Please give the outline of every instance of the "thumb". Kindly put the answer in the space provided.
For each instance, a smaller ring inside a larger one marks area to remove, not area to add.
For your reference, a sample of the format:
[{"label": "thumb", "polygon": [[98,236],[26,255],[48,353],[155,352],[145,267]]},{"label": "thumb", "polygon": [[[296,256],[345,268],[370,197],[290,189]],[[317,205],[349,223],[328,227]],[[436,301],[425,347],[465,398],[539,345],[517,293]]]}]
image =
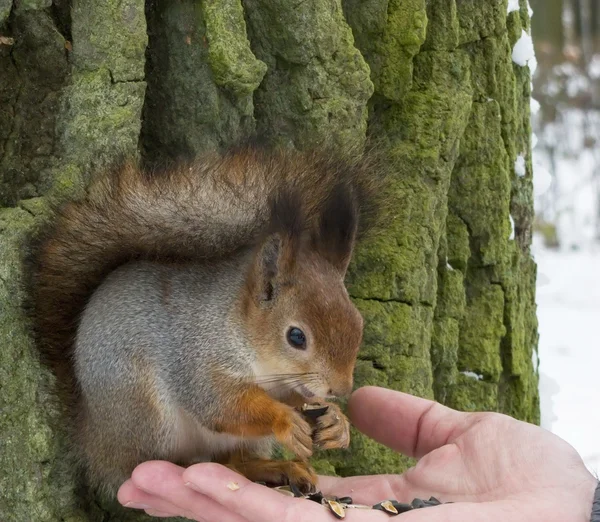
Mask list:
[{"label": "thumb", "polygon": [[403,393],[376,387],[365,387],[356,391],[352,396],[349,403],[349,411],[352,422],[361,432],[394,450],[409,456],[419,458],[432,451],[451,442],[469,428],[477,420],[478,414],[462,413],[448,408],[438,403]]}]

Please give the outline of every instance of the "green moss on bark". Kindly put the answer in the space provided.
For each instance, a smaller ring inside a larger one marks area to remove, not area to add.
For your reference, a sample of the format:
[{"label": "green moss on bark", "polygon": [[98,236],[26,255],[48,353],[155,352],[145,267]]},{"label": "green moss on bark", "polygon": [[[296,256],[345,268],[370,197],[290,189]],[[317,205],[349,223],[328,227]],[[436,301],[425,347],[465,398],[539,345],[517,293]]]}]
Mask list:
[{"label": "green moss on bark", "polygon": [[480,40],[502,34],[506,29],[507,7],[507,0],[487,0],[484,4],[478,0],[466,0],[454,1],[451,3],[456,3],[457,11],[457,15],[459,22],[459,44],[463,44]]},{"label": "green moss on bark", "polygon": [[397,102],[411,89],[413,76],[413,58],[418,52],[425,39],[427,26],[426,4],[425,0],[371,0],[366,2],[359,0],[345,0],[344,5],[347,18],[354,31],[357,45],[369,63],[377,94]]},{"label": "green moss on bark", "polygon": [[73,62],[78,69],[88,71],[103,69],[109,70],[112,83],[144,80],[144,56],[147,44],[146,25],[143,0],[107,0],[96,2],[91,6],[89,0],[73,0],[71,11],[72,22],[71,27],[73,42]]},{"label": "green moss on bark", "polygon": [[498,386],[494,383],[487,382],[473,377],[460,374],[456,385],[452,386],[449,391],[448,403],[459,408],[463,411],[469,411],[473,412],[480,411],[498,411]]},{"label": "green moss on bark", "polygon": [[[431,355],[432,343],[448,343],[444,355],[449,375],[457,370],[451,366],[452,351],[457,352],[457,325],[454,325],[454,339],[448,339],[452,326],[433,330],[438,282],[438,252],[446,221],[448,193],[452,170],[458,155],[460,140],[468,123],[472,102],[471,72],[468,54],[458,50],[418,50],[426,40],[425,24],[404,25],[400,48],[391,45],[389,56],[383,43],[387,37],[381,27],[408,14],[397,3],[385,3],[385,15],[378,18],[380,26],[363,24],[363,5],[350,1],[345,4],[358,43],[371,65],[376,91],[370,110],[370,131],[387,142],[396,173],[389,189],[391,199],[397,202],[387,225],[375,236],[366,240],[357,250],[348,281],[350,291],[360,304],[371,300],[396,301],[391,323],[384,313],[371,314],[361,358],[371,356],[374,360],[374,371],[359,365],[356,377],[357,385],[379,382],[390,387],[430,397],[434,396],[433,367]],[[354,460],[344,464],[343,473],[363,472],[365,462],[373,460],[398,464],[394,453],[355,435],[352,445]],[[394,346],[381,346],[368,332],[389,329],[393,323]],[[425,2],[411,4],[415,20],[425,13]],[[398,351],[398,347],[412,346],[415,351]],[[402,318],[413,316],[420,318],[410,323]],[[451,35],[439,35],[442,39],[451,40]],[[375,14],[384,10],[374,8]]]},{"label": "green moss on bark", "polygon": [[27,322],[24,318],[22,308],[25,298],[22,286],[22,246],[35,226],[36,222],[29,209],[19,208],[0,209],[0,346],[0,381],[2,385],[0,389],[0,519],[9,522],[18,522],[32,520],[43,522],[53,522],[68,516],[76,517],[75,500],[68,477],[70,461],[66,453],[58,424],[58,410],[52,396],[48,372],[42,369],[36,359]]},{"label": "green moss on bark", "polygon": [[202,2],[203,12],[206,24],[206,34],[209,45],[209,52],[208,57],[216,84],[230,90],[240,96],[246,96],[251,94],[256,90],[263,78],[267,68],[265,64],[255,58],[251,51],[247,35],[243,10],[240,0],[214,0]]},{"label": "green moss on bark", "polygon": [[[384,137],[398,161],[398,178],[390,188],[398,203],[389,230],[360,246],[348,281],[352,295],[365,299],[398,300],[414,308],[431,305],[434,314],[419,327],[430,332],[432,388],[436,398],[459,409],[504,411],[529,420],[537,420],[537,380],[531,366],[532,347],[536,346],[534,299],[535,278],[526,267],[529,259],[529,239],[525,237],[532,211],[529,184],[519,184],[511,167],[518,152],[529,151],[527,73],[511,63],[513,27],[507,26],[506,2],[428,2],[427,36],[420,51],[412,60],[412,81],[404,81],[406,65],[397,65],[396,99],[389,95],[385,82],[377,80],[383,58],[375,51],[394,5],[390,2],[356,2],[349,0],[344,4],[358,43],[371,65],[377,95],[370,109],[370,128],[376,135]],[[416,380],[429,381],[419,371],[422,359],[397,359],[397,364],[412,368],[399,383],[390,380],[394,364],[380,375],[363,360],[357,371],[357,384],[379,382],[401,389],[414,389]],[[366,335],[363,353],[371,355],[378,365],[395,360],[390,349],[375,343]],[[521,212],[523,236],[517,223],[516,241],[510,241],[510,212]],[[382,328],[389,328],[390,321],[380,314],[370,318]],[[473,371],[483,375],[483,380],[470,378],[459,371]],[[398,344],[409,333],[399,331]],[[353,471],[351,463],[344,472]]]},{"label": "green moss on bark", "polygon": [[261,81],[265,67],[250,51],[240,4],[236,0],[201,2],[190,0],[172,2],[164,0],[151,0],[146,4],[150,42],[147,54],[148,91],[145,101],[142,141],[144,156],[150,160],[180,156],[194,156],[204,151],[225,148],[250,136],[255,130],[253,91]]},{"label": "green moss on bark", "polygon": [[261,134],[275,141],[303,149],[328,141],[339,144],[360,143],[364,140],[367,123],[366,104],[373,91],[368,68],[359,51],[355,48],[351,30],[345,22],[340,1],[309,2],[304,6],[285,0],[245,0],[244,4],[249,25],[249,32],[254,52],[269,68],[255,98],[258,129]]},{"label": "green moss on bark", "polygon": [[51,16],[45,11],[25,11],[17,8],[2,34],[15,40],[13,45],[0,45],[0,156],[0,205],[16,205],[19,199],[41,195],[45,187],[45,183],[57,162],[56,108],[59,103],[62,88],[68,77],[68,66],[63,35],[58,31]]},{"label": "green moss on bark", "polygon": [[16,3],[16,10],[20,11],[39,10],[49,8],[52,4],[52,0],[16,0],[15,5]]},{"label": "green moss on bark", "polygon": [[[466,310],[460,324],[460,343],[458,351],[458,368],[483,375],[484,380],[460,379],[457,384],[444,387],[440,392],[449,397],[448,404],[461,409],[486,409],[502,411],[532,422],[539,422],[539,400],[537,388],[537,369],[533,367],[532,356],[537,346],[537,323],[535,315],[535,266],[530,256],[531,226],[533,211],[530,173],[522,180],[513,172],[516,155],[523,154],[529,158],[531,131],[529,121],[530,71],[511,63],[511,49],[528,21],[523,15],[504,17],[505,2],[490,2],[480,8],[468,2],[461,2],[458,13],[461,20],[461,40],[469,51],[473,74],[478,80],[474,85],[475,101],[470,123],[461,144],[460,158],[453,173],[449,199],[450,214],[447,224],[449,258],[465,275]],[[516,227],[511,236],[510,215]],[[467,258],[466,240],[471,248]]]},{"label": "green moss on bark", "polygon": [[4,25],[10,14],[12,9],[13,1],[11,0],[0,0],[0,27],[4,26]]},{"label": "green moss on bark", "polygon": [[78,71],[74,73],[70,84],[64,91],[62,111],[60,121],[61,140],[65,151],[77,157],[79,162],[85,164],[110,162],[121,149],[130,152],[136,151],[138,139],[145,86],[144,82],[129,82],[115,83],[111,81],[110,71],[106,67],[93,71]]}]

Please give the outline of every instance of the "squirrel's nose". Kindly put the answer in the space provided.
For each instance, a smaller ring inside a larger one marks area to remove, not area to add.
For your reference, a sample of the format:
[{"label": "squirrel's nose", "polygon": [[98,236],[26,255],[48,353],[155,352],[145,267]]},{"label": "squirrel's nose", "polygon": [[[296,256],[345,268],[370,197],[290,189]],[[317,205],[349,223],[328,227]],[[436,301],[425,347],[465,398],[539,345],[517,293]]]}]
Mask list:
[{"label": "squirrel's nose", "polygon": [[349,396],[352,391],[353,384],[351,380],[350,382],[339,384],[330,388],[328,394],[331,396],[339,397],[341,398]]}]

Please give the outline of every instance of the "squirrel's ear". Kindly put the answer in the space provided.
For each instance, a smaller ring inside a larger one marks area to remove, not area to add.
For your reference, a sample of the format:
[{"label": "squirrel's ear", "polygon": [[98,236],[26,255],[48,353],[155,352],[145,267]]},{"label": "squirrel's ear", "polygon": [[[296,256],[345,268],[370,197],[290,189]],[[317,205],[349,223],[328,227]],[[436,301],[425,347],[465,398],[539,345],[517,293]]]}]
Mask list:
[{"label": "squirrel's ear", "polygon": [[341,275],[345,275],[352,256],[358,228],[359,208],[355,194],[349,184],[341,183],[334,187],[324,204],[316,230],[313,234],[312,239],[315,250],[338,270]]},{"label": "squirrel's ear", "polygon": [[278,233],[272,233],[265,238],[256,256],[254,264],[254,288],[255,296],[260,303],[267,303],[275,299],[280,288],[285,282],[289,280],[292,272],[295,260],[295,249],[290,238]]},{"label": "squirrel's ear", "polygon": [[275,298],[280,287],[291,281],[293,274],[297,253],[304,236],[305,222],[303,211],[301,207],[301,199],[294,187],[290,187],[286,190],[279,191],[271,197],[270,206],[270,220],[269,231],[260,245],[254,262],[253,273],[253,290],[258,301],[263,303],[271,301]]}]

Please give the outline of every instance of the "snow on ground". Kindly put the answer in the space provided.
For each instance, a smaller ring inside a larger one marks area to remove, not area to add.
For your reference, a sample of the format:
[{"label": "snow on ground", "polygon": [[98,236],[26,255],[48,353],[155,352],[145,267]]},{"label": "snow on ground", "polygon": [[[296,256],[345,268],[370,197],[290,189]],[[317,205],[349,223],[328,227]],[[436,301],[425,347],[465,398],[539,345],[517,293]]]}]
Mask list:
[{"label": "snow on ground", "polygon": [[582,456],[591,472],[600,473],[600,249],[568,252],[558,252],[545,250],[535,242],[534,247],[535,258],[538,265],[538,282],[537,295],[540,338],[539,353],[540,388],[542,416],[542,426],[569,442]]}]

